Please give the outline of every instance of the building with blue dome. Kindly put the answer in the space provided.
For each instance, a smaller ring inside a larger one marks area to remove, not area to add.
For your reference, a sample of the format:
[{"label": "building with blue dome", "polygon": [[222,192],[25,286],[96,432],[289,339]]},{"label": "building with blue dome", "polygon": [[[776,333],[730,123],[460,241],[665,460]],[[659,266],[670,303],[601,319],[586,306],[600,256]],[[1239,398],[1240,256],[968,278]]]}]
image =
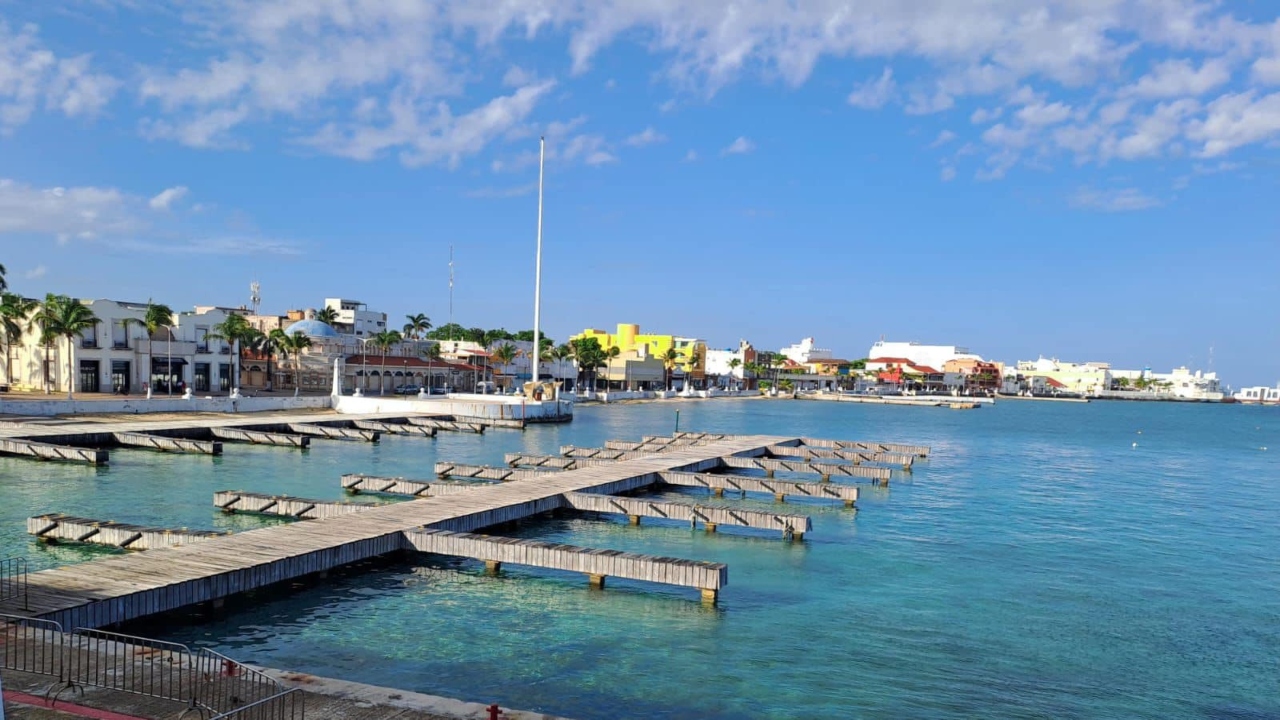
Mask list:
[{"label": "building with blue dome", "polygon": [[312,338],[338,338],[339,334],[334,328],[323,322],[313,319],[305,319],[296,322],[285,328],[284,332],[288,335],[299,333]]}]

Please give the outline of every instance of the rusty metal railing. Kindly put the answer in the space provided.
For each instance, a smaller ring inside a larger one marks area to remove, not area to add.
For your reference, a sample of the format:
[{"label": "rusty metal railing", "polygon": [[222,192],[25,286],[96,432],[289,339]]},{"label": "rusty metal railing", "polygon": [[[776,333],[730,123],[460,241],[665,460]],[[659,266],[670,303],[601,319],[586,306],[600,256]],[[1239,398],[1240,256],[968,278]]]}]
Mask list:
[{"label": "rusty metal railing", "polygon": [[28,571],[26,559],[21,557],[13,557],[9,558],[0,558],[0,602],[12,599],[21,599],[24,611],[28,606]]}]

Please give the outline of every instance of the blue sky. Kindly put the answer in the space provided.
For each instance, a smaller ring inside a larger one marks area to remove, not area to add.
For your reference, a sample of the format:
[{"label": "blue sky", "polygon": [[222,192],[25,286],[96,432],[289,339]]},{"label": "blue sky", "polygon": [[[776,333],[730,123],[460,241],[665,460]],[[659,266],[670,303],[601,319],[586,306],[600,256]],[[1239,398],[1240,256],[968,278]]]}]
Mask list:
[{"label": "blue sky", "polygon": [[1280,202],[1280,8],[1273,2],[1160,0],[838,2],[599,0],[429,2],[204,0],[178,4],[71,0],[52,3],[0,2],[0,258],[16,291],[199,304],[243,305],[252,279],[262,282],[265,311],[319,305],[326,294],[357,298],[396,317],[416,311],[447,322],[449,245],[456,258],[455,319],[465,325],[530,327],[538,135],[548,136],[543,327],[553,336],[629,321],[727,346],[744,337],[771,349],[811,335],[843,356],[859,357],[876,337],[966,345],[987,357],[1009,361],[1047,356],[1158,368],[1209,363],[1236,386],[1280,381]]}]

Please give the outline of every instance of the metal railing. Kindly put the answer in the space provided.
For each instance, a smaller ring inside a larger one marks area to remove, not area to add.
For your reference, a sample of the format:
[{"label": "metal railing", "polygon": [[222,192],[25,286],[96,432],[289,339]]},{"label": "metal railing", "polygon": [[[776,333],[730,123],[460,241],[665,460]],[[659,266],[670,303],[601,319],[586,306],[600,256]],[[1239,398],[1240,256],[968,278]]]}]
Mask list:
[{"label": "metal railing", "polygon": [[28,572],[26,559],[21,557],[0,558],[0,602],[21,597],[24,611],[28,606]]},{"label": "metal railing", "polygon": [[65,691],[79,691],[86,686],[175,701],[186,705],[186,715],[204,718],[235,718],[239,720],[300,720],[304,717],[302,695],[292,695],[276,679],[205,647],[193,651],[187,645],[92,629],[78,629],[67,633],[55,622],[0,614],[0,668],[55,677],[57,681],[47,692],[54,700]]},{"label": "metal railing", "polygon": [[213,716],[210,720],[304,720],[304,697],[302,689],[292,689],[229,712]]}]

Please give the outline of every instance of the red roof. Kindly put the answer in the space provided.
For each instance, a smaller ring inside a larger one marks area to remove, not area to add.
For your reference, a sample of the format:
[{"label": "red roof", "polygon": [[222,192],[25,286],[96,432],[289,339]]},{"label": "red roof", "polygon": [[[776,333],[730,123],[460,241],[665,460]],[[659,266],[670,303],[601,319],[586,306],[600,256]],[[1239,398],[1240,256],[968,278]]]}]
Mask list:
[{"label": "red roof", "polygon": [[921,365],[917,366],[913,365],[912,367],[916,370],[923,374],[939,374],[941,372],[929,366],[925,366]]},{"label": "red roof", "polygon": [[1065,384],[1051,377],[1046,379],[1049,386],[1057,388],[1064,388],[1067,386]]}]

